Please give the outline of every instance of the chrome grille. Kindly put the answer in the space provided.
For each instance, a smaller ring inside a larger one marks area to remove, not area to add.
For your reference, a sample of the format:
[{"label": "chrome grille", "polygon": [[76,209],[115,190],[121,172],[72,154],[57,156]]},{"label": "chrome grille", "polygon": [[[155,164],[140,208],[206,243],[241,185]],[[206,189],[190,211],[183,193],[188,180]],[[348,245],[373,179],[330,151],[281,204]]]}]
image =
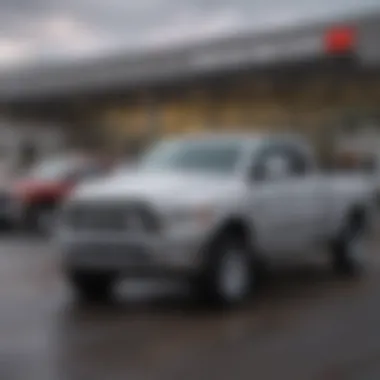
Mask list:
[{"label": "chrome grille", "polygon": [[65,217],[66,223],[70,228],[76,231],[129,232],[151,231],[157,227],[157,219],[152,211],[145,205],[138,203],[127,204],[119,203],[82,203],[73,205],[68,209]]}]

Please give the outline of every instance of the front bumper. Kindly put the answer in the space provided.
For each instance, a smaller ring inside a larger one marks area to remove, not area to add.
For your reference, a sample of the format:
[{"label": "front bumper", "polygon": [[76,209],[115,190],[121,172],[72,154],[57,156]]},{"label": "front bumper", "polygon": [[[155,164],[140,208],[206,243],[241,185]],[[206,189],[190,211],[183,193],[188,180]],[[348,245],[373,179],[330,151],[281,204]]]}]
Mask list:
[{"label": "front bumper", "polygon": [[108,236],[95,235],[89,236],[67,236],[59,242],[61,257],[64,267],[69,270],[108,271],[136,275],[173,272],[178,273],[188,272],[190,274],[198,271],[202,264],[202,255],[203,237],[189,233],[184,236],[165,236],[146,237],[108,235]]}]

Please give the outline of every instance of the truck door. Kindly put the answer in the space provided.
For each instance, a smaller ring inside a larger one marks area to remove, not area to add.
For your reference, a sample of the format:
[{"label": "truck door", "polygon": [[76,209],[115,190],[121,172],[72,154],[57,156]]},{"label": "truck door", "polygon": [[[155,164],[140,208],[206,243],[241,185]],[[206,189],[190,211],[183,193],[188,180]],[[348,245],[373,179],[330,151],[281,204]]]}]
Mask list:
[{"label": "truck door", "polygon": [[294,208],[289,211],[289,217],[295,224],[299,233],[296,243],[302,248],[312,245],[319,239],[323,228],[324,219],[327,212],[325,199],[326,191],[324,188],[324,183],[319,175],[316,174],[314,164],[315,166],[314,158],[307,156],[305,151],[296,144],[290,144],[283,149],[285,149],[291,163],[291,167],[288,186],[293,195]]},{"label": "truck door", "polygon": [[306,162],[302,161],[303,156],[292,150],[290,146],[284,143],[272,143],[262,150],[254,162],[252,176],[253,180],[252,187],[252,208],[254,223],[258,230],[259,242],[263,249],[272,252],[285,252],[294,251],[305,248],[311,242],[313,233],[312,228],[312,201],[313,195],[310,191],[310,184],[306,175],[307,171]]}]

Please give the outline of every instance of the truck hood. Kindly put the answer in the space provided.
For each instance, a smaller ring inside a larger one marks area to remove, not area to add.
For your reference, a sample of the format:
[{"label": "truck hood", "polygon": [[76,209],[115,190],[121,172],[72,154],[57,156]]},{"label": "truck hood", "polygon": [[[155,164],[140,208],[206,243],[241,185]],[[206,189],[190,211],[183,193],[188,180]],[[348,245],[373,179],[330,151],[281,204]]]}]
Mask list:
[{"label": "truck hood", "polygon": [[228,197],[232,194],[237,194],[241,189],[241,182],[232,178],[224,178],[201,175],[197,175],[170,173],[147,173],[131,172],[120,176],[108,177],[96,182],[88,183],[78,187],[71,196],[71,199],[78,200],[86,200],[135,199],[144,200],[152,202],[165,202],[174,203],[177,201],[181,203],[184,200],[197,202],[203,199],[217,198],[222,195]]}]

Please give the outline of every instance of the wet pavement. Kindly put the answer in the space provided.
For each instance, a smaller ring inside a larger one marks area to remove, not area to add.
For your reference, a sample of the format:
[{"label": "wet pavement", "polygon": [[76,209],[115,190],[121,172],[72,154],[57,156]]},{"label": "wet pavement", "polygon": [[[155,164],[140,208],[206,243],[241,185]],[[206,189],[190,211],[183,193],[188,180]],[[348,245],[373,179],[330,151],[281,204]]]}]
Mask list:
[{"label": "wet pavement", "polygon": [[108,305],[98,306],[82,305],[75,300],[59,270],[57,255],[48,243],[30,237],[0,236],[0,380],[90,380],[179,379],[184,380],[219,379],[362,380],[380,380],[380,260],[375,257],[367,277],[350,281],[337,278],[330,270],[327,260],[314,258],[295,265],[283,264],[275,269],[267,285],[242,309],[228,312],[212,311],[201,307],[186,289],[179,284],[125,282],[119,290],[117,300]]}]

